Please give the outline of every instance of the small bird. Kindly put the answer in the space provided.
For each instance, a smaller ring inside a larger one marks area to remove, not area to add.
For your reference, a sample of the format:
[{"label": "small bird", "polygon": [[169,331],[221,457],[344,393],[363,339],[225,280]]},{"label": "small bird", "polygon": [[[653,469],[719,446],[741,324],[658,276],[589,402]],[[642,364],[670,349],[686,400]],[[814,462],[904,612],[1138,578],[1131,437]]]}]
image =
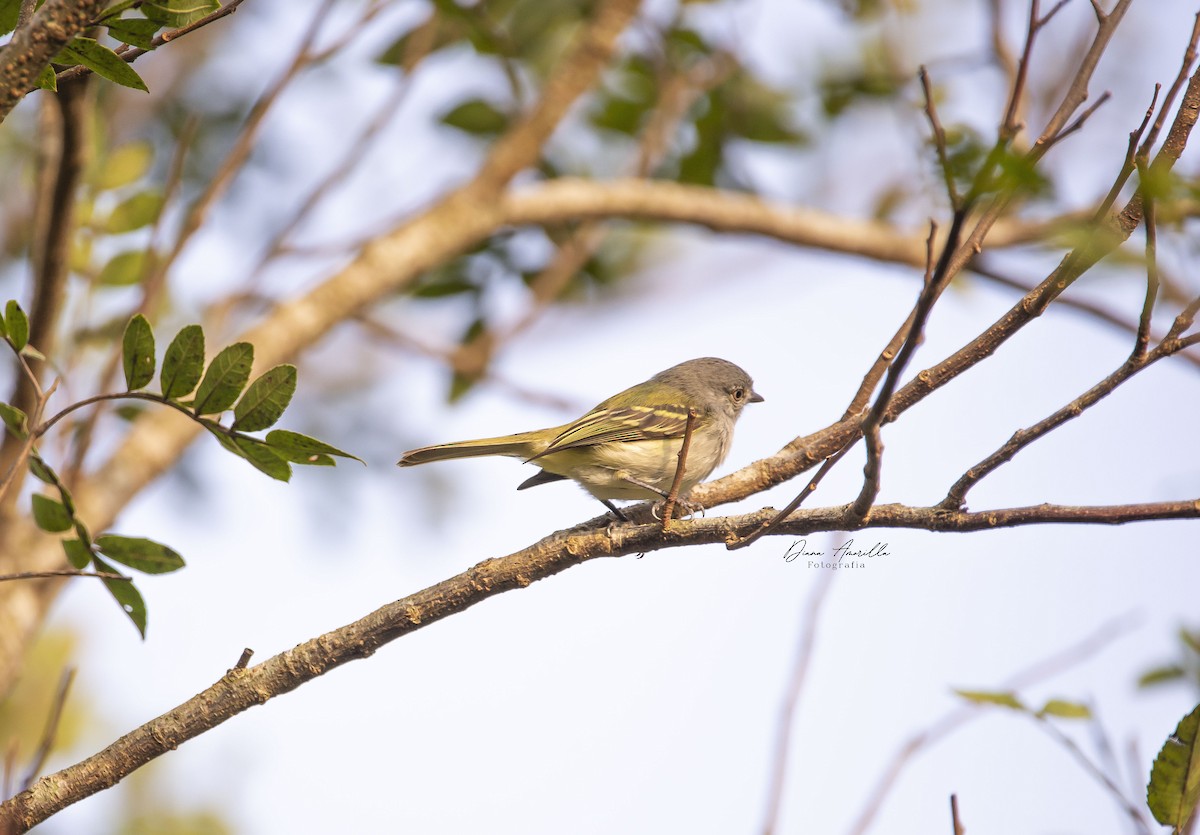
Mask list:
[{"label": "small bird", "polygon": [[666,497],[675,477],[690,409],[697,413],[678,495],[684,496],[724,460],[730,449],[735,423],[746,404],[765,400],[753,389],[753,380],[740,367],[723,359],[708,357],[685,361],[607,399],[576,420],[560,426],[504,436],[428,446],[406,452],[397,464],[401,467],[459,458],[497,455],[517,457],[542,469],[518,486],[517,490],[565,479],[574,480],[622,520],[626,518],[610,500],[658,500]]}]

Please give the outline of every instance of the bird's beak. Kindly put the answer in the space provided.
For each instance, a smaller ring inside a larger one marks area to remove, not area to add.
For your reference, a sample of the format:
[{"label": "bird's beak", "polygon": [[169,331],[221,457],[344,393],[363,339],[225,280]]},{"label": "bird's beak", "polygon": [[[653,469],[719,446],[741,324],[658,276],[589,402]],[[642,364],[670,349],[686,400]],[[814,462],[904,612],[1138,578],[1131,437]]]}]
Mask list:
[{"label": "bird's beak", "polygon": [[753,403],[764,402],[765,398],[756,392],[752,390],[751,395],[748,401],[749,403]]}]

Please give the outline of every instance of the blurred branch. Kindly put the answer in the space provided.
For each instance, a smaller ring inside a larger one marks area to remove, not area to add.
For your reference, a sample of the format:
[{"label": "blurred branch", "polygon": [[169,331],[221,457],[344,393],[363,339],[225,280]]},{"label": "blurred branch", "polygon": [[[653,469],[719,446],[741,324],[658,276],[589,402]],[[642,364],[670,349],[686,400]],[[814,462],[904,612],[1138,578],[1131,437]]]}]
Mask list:
[{"label": "blurred branch", "polygon": [[[44,156],[52,171],[37,179],[50,190],[38,195],[39,207],[38,216],[46,222],[31,243],[31,260],[35,266],[34,289],[30,311],[29,342],[48,358],[56,351],[57,330],[64,303],[72,242],[77,229],[76,208],[79,186],[91,149],[91,99],[86,81],[63,84],[52,99],[58,117],[53,120],[55,133],[43,141],[50,143],[57,152]],[[43,361],[30,357],[26,363],[30,374],[18,377],[11,405],[28,414],[34,410],[38,401]],[[0,449],[0,472],[11,472],[15,481],[11,495],[15,500],[22,478],[23,470],[12,468],[24,441],[13,434],[5,433]]]},{"label": "blurred branch", "polygon": [[[1023,127],[1020,115],[1022,110],[1032,47],[1039,32],[1068,1],[1061,0],[1044,15],[1040,15],[1040,5],[1038,0],[1031,0],[1027,27],[1022,54],[1012,71],[1011,76],[1009,99],[998,133],[1005,142],[1011,141]],[[993,22],[994,44],[1003,44],[998,32],[998,23]],[[993,0],[993,16],[998,17],[998,0]],[[1001,51],[997,48],[997,55],[1003,55]]]},{"label": "blurred branch", "polygon": [[836,570],[821,570],[811,589],[802,615],[799,636],[788,686],[782,705],[771,763],[771,774],[763,833],[769,835],[778,831],[783,798],[783,792],[791,744],[791,737],[797,711],[807,678],[807,673],[814,650],[821,609],[836,576]]},{"label": "blurred branch", "polygon": [[75,668],[67,668],[63,672],[58,689],[50,709],[40,743],[21,786],[22,791],[28,790],[44,767],[55,741],[68,695],[75,676]]},{"label": "blurred branch", "polygon": [[1109,775],[1086,755],[1075,742],[1045,716],[1038,714],[1029,714],[1038,726],[1068,752],[1071,757],[1080,765],[1083,770],[1101,784],[1129,818],[1136,832],[1140,835],[1150,835],[1152,830],[1144,817],[1140,806],[1126,796]]},{"label": "blurred branch", "polygon": [[[910,737],[895,753],[868,795],[867,800],[851,828],[848,835],[864,835],[869,829],[906,766],[916,755],[947,737],[964,725],[986,714],[969,705],[958,705],[940,719]],[[1106,622],[1079,642],[1036,662],[1010,677],[1001,685],[1001,689],[1015,689],[1032,685],[1051,678],[1093,657],[1130,629],[1129,615]]]},{"label": "blurred branch", "polygon": [[33,89],[38,76],[67,42],[84,31],[105,5],[104,0],[47,0],[26,23],[15,30],[9,42],[0,48],[0,123],[4,120],[20,100]]},{"label": "blurred branch", "polygon": [[[0,827],[20,833],[74,803],[111,786],[145,764],[256,705],[293,690],[343,664],[370,656],[383,645],[499,594],[518,589],[592,559],[633,555],[682,546],[722,542],[760,527],[769,510],[740,516],[676,521],[668,534],[657,524],[613,524],[608,514],[553,534],[512,555],[484,561],[461,574],[385,606],[355,622],[312,639],[247,669],[233,669],[204,691],[118,739],[101,752],[38,781],[32,788],[0,804]],[[1037,524],[1113,524],[1169,518],[1200,518],[1200,501],[1097,507],[1042,506],[993,510],[979,513],[889,505],[875,507],[865,527],[898,527],[960,532]],[[799,513],[772,532],[781,535],[806,535],[819,530],[841,530],[844,508],[826,508]]]},{"label": "blurred branch", "polygon": [[661,180],[617,179],[603,182],[565,177],[543,183],[522,187],[504,195],[499,208],[505,223],[515,225],[547,225],[572,220],[617,217],[645,220],[672,221],[700,225],[716,231],[755,233],[798,245],[918,266],[924,262],[924,247],[922,234],[901,234],[884,222],[848,219],[824,211],[775,203],[751,195]]},{"label": "blurred branch", "polygon": [[[531,327],[568,288],[572,280],[600,249],[610,233],[601,219],[586,219],[560,243],[552,260],[528,282],[532,298],[530,308],[514,325],[499,333],[487,328],[460,346],[453,355],[453,367],[457,373],[474,379],[484,374],[496,349]],[[632,167],[634,176],[643,181],[660,163],[670,141],[688,111],[703,95],[729,76],[736,65],[730,55],[718,53],[707,60],[698,62],[685,70],[668,73],[658,86],[661,91],[658,102],[638,140],[637,157]]]}]

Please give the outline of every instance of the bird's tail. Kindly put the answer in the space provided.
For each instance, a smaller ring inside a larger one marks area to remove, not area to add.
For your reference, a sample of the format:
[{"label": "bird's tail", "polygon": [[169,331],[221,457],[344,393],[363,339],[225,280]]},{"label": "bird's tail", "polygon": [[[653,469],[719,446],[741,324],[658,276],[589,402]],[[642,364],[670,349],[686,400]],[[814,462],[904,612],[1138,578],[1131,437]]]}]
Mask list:
[{"label": "bird's tail", "polygon": [[547,444],[546,437],[549,433],[542,431],[449,443],[429,446],[406,452],[398,462],[398,466],[412,466],[437,461],[473,457],[498,455],[528,459],[538,454]]}]

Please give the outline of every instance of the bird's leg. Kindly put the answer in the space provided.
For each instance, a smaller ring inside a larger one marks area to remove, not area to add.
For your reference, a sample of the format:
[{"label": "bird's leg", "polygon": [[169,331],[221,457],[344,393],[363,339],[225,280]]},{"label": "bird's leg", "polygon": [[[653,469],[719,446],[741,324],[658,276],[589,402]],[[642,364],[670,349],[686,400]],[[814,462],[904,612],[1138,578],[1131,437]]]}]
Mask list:
[{"label": "bird's leg", "polygon": [[599,499],[620,521],[625,522],[630,521],[626,515],[616,506],[610,501],[606,499]]},{"label": "bird's leg", "polygon": [[[667,493],[652,485],[631,476],[626,473],[619,473],[618,476],[621,480],[661,496],[663,501],[657,502],[652,506],[652,513],[655,519],[661,519],[658,509],[662,507],[668,497]],[[704,508],[683,498],[676,498],[676,504],[682,508],[687,516],[691,516],[698,512],[703,513]]]}]

